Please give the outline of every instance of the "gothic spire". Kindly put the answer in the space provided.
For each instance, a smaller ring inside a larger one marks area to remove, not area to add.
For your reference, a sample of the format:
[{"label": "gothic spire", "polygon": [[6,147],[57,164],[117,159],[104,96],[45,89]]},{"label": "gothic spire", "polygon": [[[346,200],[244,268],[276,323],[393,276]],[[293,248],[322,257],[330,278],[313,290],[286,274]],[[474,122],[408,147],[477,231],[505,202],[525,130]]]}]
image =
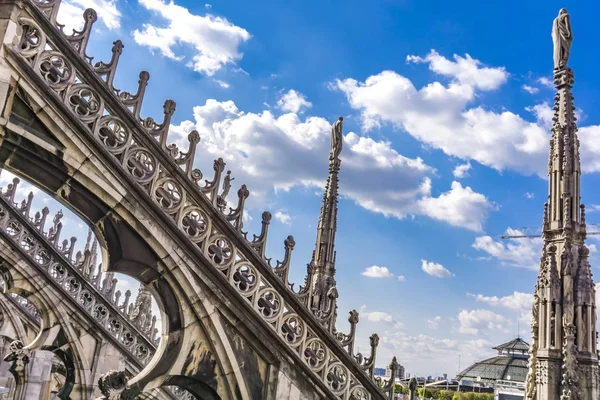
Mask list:
[{"label": "gothic spire", "polygon": [[574,83],[574,71],[567,66],[572,40],[570,17],[566,9],[561,9],[553,24],[552,35],[554,46],[554,82],[556,90],[548,169],[549,179],[548,203],[544,207],[543,237],[544,241],[540,270],[534,296],[532,331],[533,336],[526,387],[526,399],[531,400],[570,400],[599,398],[598,364],[596,322],[595,289],[588,260],[589,251],[585,245],[586,234],[584,205],[580,205],[580,182],[581,170],[575,111],[571,90]]},{"label": "gothic spire", "polygon": [[337,292],[335,278],[335,238],[337,227],[338,179],[341,161],[339,157],[341,153],[343,140],[342,127],[343,118],[339,117],[332,127],[331,136],[331,146],[329,158],[329,175],[326,186],[318,224],[316,244],[311,261],[308,265],[305,286],[301,288],[299,295],[325,328],[333,333],[335,329],[335,325],[337,314]]},{"label": "gothic spire", "polygon": [[332,127],[331,138],[331,147],[329,159],[329,175],[323,199],[319,220],[315,250],[313,253],[312,263],[321,274],[334,277],[335,273],[335,238],[337,227],[338,182],[338,176],[340,169],[341,161],[339,157],[342,149],[343,136],[342,133],[342,124],[343,118],[339,117]]}]

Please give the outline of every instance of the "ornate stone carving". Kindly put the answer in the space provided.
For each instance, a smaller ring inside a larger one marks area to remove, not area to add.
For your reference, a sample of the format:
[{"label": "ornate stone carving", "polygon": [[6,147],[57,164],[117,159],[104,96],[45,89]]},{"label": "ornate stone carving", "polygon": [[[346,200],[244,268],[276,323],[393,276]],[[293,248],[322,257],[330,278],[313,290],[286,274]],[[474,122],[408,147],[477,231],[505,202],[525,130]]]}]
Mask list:
[{"label": "ornate stone carving", "polygon": [[[33,200],[32,196],[28,197],[24,208],[18,208],[14,202],[14,195],[19,185],[19,180],[15,179],[5,192],[0,192],[0,233],[5,235],[21,248],[34,265],[46,273],[60,286],[64,288],[81,308],[82,312],[87,314],[107,330],[118,342],[123,344],[133,357],[142,365],[150,360],[155,351],[149,293],[145,289],[136,301],[136,312],[130,316],[123,315],[113,297],[116,282],[108,274],[104,280],[104,286],[100,286],[102,272],[95,277],[83,273],[94,256],[87,249],[87,256],[80,255],[73,260],[74,239],[68,244],[59,245],[62,225],[60,212],[54,217],[52,227],[45,234],[45,216],[49,212],[36,213],[35,217],[30,217],[30,204]],[[28,304],[22,304],[25,309],[29,308]],[[6,200],[12,199],[12,204]],[[37,314],[31,314],[35,319]]]},{"label": "ornate stone carving", "polygon": [[[145,71],[140,74],[137,93],[133,94],[122,92],[113,87],[112,81],[123,46],[115,41],[111,62],[91,64],[85,52],[96,13],[86,10],[84,30],[63,36],[71,46],[64,46],[64,41],[53,42],[42,35],[42,30],[35,27],[48,22],[19,20],[19,32],[27,32],[28,37],[15,43],[8,51],[33,66],[22,73],[36,74],[46,80],[47,87],[54,91],[63,103],[56,103],[61,112],[70,113],[75,126],[110,152],[126,174],[144,190],[149,197],[210,260],[213,267],[221,271],[235,288],[269,324],[293,349],[303,349],[310,337],[318,337],[325,343],[336,339],[334,326],[337,313],[335,281],[328,280],[318,296],[317,310],[326,310],[323,325],[327,325],[329,332],[298,314],[298,308],[308,306],[309,300],[291,298],[281,292],[281,277],[287,286],[287,271],[293,240],[286,240],[286,260],[274,269],[279,278],[271,273],[273,269],[265,258],[266,234],[251,242],[243,230],[244,204],[250,192],[243,184],[237,193],[238,199],[236,208],[218,206],[218,191],[224,164],[222,160],[215,161],[213,179],[200,186],[202,173],[193,167],[195,147],[199,140],[198,132],[191,132],[188,138],[190,145],[187,152],[168,142],[168,131],[175,106],[173,101],[165,102],[163,122],[159,124],[151,118],[142,118],[140,113],[149,76]],[[343,143],[342,122],[340,118],[332,128],[332,163],[320,230],[327,236],[317,247],[323,249],[322,258],[328,275],[333,276],[335,272],[334,244],[336,225],[339,158]],[[320,378],[334,390],[347,398],[364,384],[375,390],[373,385],[361,372],[356,376],[352,356],[339,351],[337,345],[328,349],[332,355],[326,360],[325,375]],[[91,307],[89,312],[100,316],[114,334],[137,354],[137,345],[129,337],[136,329],[123,315],[112,315],[110,303],[107,310]],[[62,284],[74,289],[86,287],[88,283],[71,279],[72,275],[59,261],[52,270]],[[114,285],[97,275],[92,280],[95,287],[111,300],[115,299]],[[46,62],[43,70],[32,67],[41,65],[42,55],[47,50],[74,62],[68,66],[58,62]],[[46,3],[36,2],[37,6],[55,27],[58,2],[49,7]],[[232,227],[213,226],[211,219],[215,212],[221,212]],[[22,225],[12,224],[10,230],[14,236],[19,236]],[[58,223],[51,240],[58,242],[60,227]],[[222,200],[230,190],[224,182]],[[246,241],[231,240],[234,233]],[[74,248],[68,243],[62,248],[67,252]],[[282,302],[270,311],[277,299]],[[87,63],[82,64],[74,57],[79,57]],[[281,297],[269,296],[277,292]],[[148,140],[148,136],[159,140]]]},{"label": "ornate stone carving", "polygon": [[22,341],[16,340],[11,342],[9,346],[9,354],[5,357],[5,361],[13,361],[13,369],[19,371],[23,370],[29,362],[30,358],[30,351],[26,349]]},{"label": "ornate stone carving", "polygon": [[136,388],[127,388],[127,379],[124,371],[115,371],[113,370],[101,376],[98,381],[98,386],[105,400],[131,400],[136,399],[140,391]]},{"label": "ornate stone carving", "polygon": [[552,32],[552,37],[554,45],[554,68],[557,69],[566,66],[570,55],[570,49],[573,38],[571,28],[570,17],[566,9],[562,8],[553,23]]}]

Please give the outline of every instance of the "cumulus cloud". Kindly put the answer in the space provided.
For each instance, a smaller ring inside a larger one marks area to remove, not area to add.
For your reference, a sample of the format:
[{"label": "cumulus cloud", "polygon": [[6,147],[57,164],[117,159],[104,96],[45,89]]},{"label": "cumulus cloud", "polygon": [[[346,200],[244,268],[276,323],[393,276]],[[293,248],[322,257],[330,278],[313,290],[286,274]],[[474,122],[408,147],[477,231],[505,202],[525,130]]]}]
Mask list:
[{"label": "cumulus cloud", "polygon": [[172,0],[166,3],[162,0],[139,0],[140,5],[156,13],[166,21],[165,27],[161,27],[146,23],[141,31],[137,29],[133,31],[134,40],[140,45],[158,50],[164,56],[176,60],[182,60],[186,57],[181,54],[176,54],[176,50],[180,50],[180,45],[191,46],[194,50],[194,54],[191,60],[187,63],[193,70],[211,77],[225,65],[234,63],[243,57],[238,48],[252,36],[246,30],[233,24],[226,19],[208,14],[204,16],[191,14],[187,8],[177,5]]},{"label": "cumulus cloud", "polygon": [[105,25],[108,29],[113,30],[120,28],[121,12],[116,8],[117,0],[68,0],[61,3],[57,17],[57,23],[64,25],[64,33],[71,34],[73,30],[81,30],[84,25],[84,21],[83,14],[86,9],[93,8],[97,13],[99,21]]},{"label": "cumulus cloud", "polygon": [[493,306],[497,306],[519,311],[530,311],[533,303],[533,295],[529,293],[524,293],[515,291],[513,294],[501,297],[493,296],[487,296],[480,294],[475,294],[467,293],[468,296],[474,298],[478,302],[482,302]]},{"label": "cumulus cloud", "polygon": [[282,223],[287,225],[291,225],[292,217],[283,210],[277,210],[279,211],[275,212],[274,217]]},{"label": "cumulus cloud", "polygon": [[479,309],[475,310],[463,310],[458,314],[459,328],[459,332],[465,334],[478,335],[483,333],[488,330],[505,331],[505,327],[509,322],[505,317],[488,310]]},{"label": "cumulus cloud", "polygon": [[535,198],[535,194],[530,192],[526,192],[525,195],[526,198],[529,199],[533,199]]},{"label": "cumulus cloud", "polygon": [[287,93],[283,94],[279,100],[278,99],[277,105],[282,111],[294,113],[300,113],[303,109],[312,107],[312,103],[307,100],[305,96],[301,93],[291,89]]},{"label": "cumulus cloud", "polygon": [[438,263],[432,262],[422,259],[422,270],[429,275],[439,278],[443,278],[453,276],[453,274],[445,267]]},{"label": "cumulus cloud", "polygon": [[546,175],[546,165],[549,131],[535,122],[528,122],[519,115],[509,111],[497,112],[489,110],[482,106],[472,106],[478,91],[487,91],[496,89],[506,81],[507,74],[504,68],[483,67],[479,61],[467,56],[463,58],[456,56],[451,61],[434,52],[424,58],[409,56],[409,61],[428,63],[431,70],[452,78],[449,83],[431,82],[419,89],[407,78],[393,71],[385,71],[369,77],[363,83],[351,78],[336,81],[330,86],[344,93],[351,107],[360,111],[363,127],[367,131],[387,123],[398,127],[425,144],[465,160],[473,160],[500,171],[508,169],[527,174]]},{"label": "cumulus cloud", "polygon": [[455,178],[462,178],[466,176],[467,176],[468,172],[471,168],[471,165],[468,161],[467,163],[461,164],[455,167],[454,171],[453,169],[453,174]]},{"label": "cumulus cloud", "polygon": [[[542,238],[523,238],[507,239],[503,242],[496,240],[489,236],[480,236],[475,239],[472,247],[486,253],[493,258],[499,261],[504,265],[526,268],[533,270],[539,270],[539,257],[543,243]],[[523,235],[523,232],[508,227],[506,234],[508,236],[518,236]]]},{"label": "cumulus cloud", "polygon": [[[250,207],[265,200],[268,193],[273,190],[289,190],[297,186],[324,188],[328,171],[327,162],[330,146],[331,122],[319,117],[300,118],[295,112],[276,115],[270,110],[254,113],[240,111],[232,101],[219,102],[210,98],[205,104],[194,108],[194,118],[172,127],[171,131],[178,140],[178,144],[185,147],[187,133],[196,128],[203,138],[198,147],[196,161],[204,171],[212,171],[210,160],[223,156],[236,177],[236,182],[247,183],[252,195],[248,201]],[[419,158],[408,158],[398,153],[388,141],[379,141],[350,132],[344,136],[344,146],[340,176],[340,193],[344,197],[352,200],[365,209],[390,217],[403,218],[407,216],[423,215],[469,229],[479,230],[489,210],[484,196],[454,183],[451,190],[436,197],[431,197],[432,183],[430,178],[436,171]],[[441,204],[448,201],[449,205]],[[454,202],[461,201],[463,205]]]},{"label": "cumulus cloud", "polygon": [[398,281],[403,282],[404,282],[406,281],[406,277],[404,275],[401,275],[397,276]]},{"label": "cumulus cloud", "polygon": [[420,199],[418,203],[422,212],[432,218],[445,221],[452,225],[466,228],[475,231],[481,231],[483,222],[487,217],[488,214],[494,207],[487,199],[484,195],[473,191],[470,187],[463,187],[459,182],[454,181],[451,186],[451,191],[442,194],[438,197],[424,197]]},{"label": "cumulus cloud", "polygon": [[501,85],[506,82],[508,75],[504,67],[496,68],[484,67],[480,61],[472,58],[468,53],[464,58],[455,54],[452,61],[442,56],[434,50],[431,50],[429,54],[424,58],[412,55],[407,56],[407,62],[420,63],[425,63],[429,65],[429,69],[439,74],[452,78],[459,83],[468,85],[485,90],[492,90],[496,89]]},{"label": "cumulus cloud", "polygon": [[375,265],[372,266],[367,268],[360,274],[362,275],[371,278],[389,278],[394,276],[394,274],[390,272],[388,268]]}]

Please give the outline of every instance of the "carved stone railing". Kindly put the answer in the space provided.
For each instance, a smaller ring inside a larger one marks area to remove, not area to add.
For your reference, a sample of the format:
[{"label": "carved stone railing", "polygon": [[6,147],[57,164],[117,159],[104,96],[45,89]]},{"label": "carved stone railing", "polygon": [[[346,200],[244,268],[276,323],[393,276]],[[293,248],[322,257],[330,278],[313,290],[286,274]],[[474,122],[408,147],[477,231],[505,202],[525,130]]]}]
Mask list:
[{"label": "carved stone railing", "polygon": [[[117,346],[125,351],[137,367],[143,367],[153,356],[156,346],[147,335],[141,332],[130,322],[128,317],[107,297],[107,293],[113,293],[115,282],[111,282],[110,287],[107,279],[103,280],[103,286],[99,286],[89,279],[89,263],[72,260],[75,240],[58,245],[62,225],[59,218],[55,218],[53,226],[46,232],[44,228],[44,222],[47,211],[30,216],[30,209],[33,196],[31,195],[19,205],[13,202],[19,180],[15,178],[5,192],[0,191],[0,234],[20,249],[23,255],[49,279],[55,283],[78,307],[84,313],[104,331],[107,337],[112,338]],[[101,271],[94,281],[100,281]]]},{"label": "carved stone railing", "polygon": [[[39,312],[35,305],[25,298],[14,293],[3,293],[6,299],[24,315],[31,323],[37,327],[39,327],[41,316],[40,318]],[[0,291],[4,291],[5,284],[4,280],[0,275]],[[0,324],[1,327],[1,321]]]},{"label": "carved stone railing", "polygon": [[30,302],[26,299],[22,297],[12,293],[7,296],[13,304],[20,310],[27,315],[34,321],[39,324],[40,320],[40,316],[38,311],[36,307]]},{"label": "carved stone railing", "polygon": [[[225,178],[223,190],[219,195],[220,180],[225,164],[221,159],[215,161],[213,179],[202,184],[202,173],[193,166],[196,147],[200,140],[199,132],[193,131],[187,136],[190,143],[188,151],[182,151],[173,144],[167,144],[167,136],[176,104],[170,100],[165,101],[163,122],[157,123],[151,117],[141,118],[140,113],[149,77],[147,71],[140,74],[137,92],[133,94],[115,89],[113,82],[123,45],[120,41],[115,41],[111,61],[93,63],[85,51],[96,15],[95,10],[87,9],[84,14],[85,24],[83,30],[67,36],[58,26],[56,20],[60,0],[30,0],[24,2],[26,11],[18,17],[17,41],[8,51],[23,70],[34,78],[50,97],[60,104],[78,129],[94,138],[119,166],[204,255],[256,312],[303,361],[331,392],[343,399],[365,399],[391,397],[394,382],[373,382],[373,364],[375,359],[376,341],[369,358],[353,352],[354,326],[349,335],[331,333],[324,329],[291,289],[287,279],[294,242],[291,236],[285,243],[285,259],[273,268],[265,254],[270,213],[263,214],[262,232],[249,240],[243,229],[244,204],[250,193],[245,185],[240,186],[236,208],[226,206],[231,180],[229,173]],[[351,316],[351,323],[355,325],[359,318]]]}]

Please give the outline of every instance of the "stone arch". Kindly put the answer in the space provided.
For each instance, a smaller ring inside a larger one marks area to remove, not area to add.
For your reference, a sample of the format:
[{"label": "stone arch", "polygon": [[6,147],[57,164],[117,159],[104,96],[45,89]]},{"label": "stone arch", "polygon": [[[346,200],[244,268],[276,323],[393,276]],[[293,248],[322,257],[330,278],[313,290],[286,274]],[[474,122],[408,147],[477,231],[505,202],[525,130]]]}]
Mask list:
[{"label": "stone arch", "polygon": [[[181,335],[170,335],[170,333],[179,331],[183,327],[179,301],[171,285],[164,276],[164,272],[159,273],[154,270],[159,259],[151,249],[134,229],[108,211],[102,220],[91,226],[101,246],[103,254],[103,266],[104,271],[123,273],[144,284],[155,300],[161,312],[162,318],[162,336],[167,339],[164,346],[160,346],[155,353],[155,357],[166,351],[170,352],[175,351],[181,346]],[[60,203],[80,217],[82,213],[78,209],[74,209],[73,203],[69,201],[70,196],[54,196]],[[25,176],[22,172],[10,168],[6,169],[27,180],[32,179],[30,175]],[[158,374],[164,372],[164,368],[151,372],[149,379],[153,379]],[[36,182],[32,184],[47,193],[49,188]],[[9,273],[5,280],[13,285],[14,280]],[[91,219],[86,217],[84,221],[89,224]],[[15,287],[11,290],[23,290]],[[152,263],[155,267],[149,267]],[[93,211],[90,215],[94,215]]]},{"label": "stone arch", "polygon": [[[58,201],[81,218],[93,231],[101,245],[104,263],[103,270],[122,273],[146,285],[156,300],[164,316],[163,322],[167,324],[167,332],[176,331],[182,328],[181,307],[171,283],[165,278],[164,271],[159,271],[160,258],[153,249],[141,236],[138,231],[114,212],[113,207],[102,199],[110,199],[113,203],[115,195],[104,190],[95,182],[91,182],[80,175],[75,177],[78,171],[64,161],[62,153],[56,154],[23,137],[7,132],[6,138],[0,140],[0,172],[3,168],[24,179]],[[87,186],[93,186],[93,191]]]},{"label": "stone arch", "polygon": [[76,367],[72,355],[68,352],[60,348],[56,348],[55,346],[44,346],[40,349],[42,350],[51,352],[55,355],[61,360],[65,368],[65,381],[63,386],[57,394],[58,399],[68,400],[75,385],[76,375]]},{"label": "stone arch", "polygon": [[[30,118],[38,122],[36,131],[31,133],[29,126],[20,126],[25,132],[16,133],[7,129],[0,136],[0,166],[24,178],[56,199],[82,218],[94,231],[106,253],[104,270],[124,273],[145,284],[158,301],[163,317],[163,338],[154,359],[160,359],[161,363],[141,372],[142,379],[132,380],[142,383],[147,383],[160,376],[169,374],[173,359],[183,346],[190,345],[184,339],[190,323],[199,321],[201,312],[194,312],[190,320],[184,323],[184,308],[195,307],[196,297],[201,295],[200,290],[194,287],[192,291],[186,292],[192,282],[197,282],[198,278],[192,279],[177,267],[177,262],[189,263],[181,253],[167,247],[161,242],[166,233],[160,228],[153,228],[161,222],[147,221],[149,215],[155,214],[136,208],[134,204],[150,204],[143,198],[138,198],[137,185],[128,177],[121,177],[122,170],[115,169],[114,159],[92,139],[78,132],[77,124],[68,125],[70,116],[54,111],[53,104],[42,108],[30,98],[36,98],[35,90],[29,89],[30,100],[24,95],[21,104],[30,108]],[[243,382],[237,360],[231,350],[219,352],[220,361],[227,365],[222,375],[228,382],[228,391],[235,393],[236,382]],[[209,287],[207,292],[214,293],[219,291],[221,283]],[[219,331],[220,340],[226,342],[227,338]],[[210,280],[215,276],[209,275],[201,279]],[[206,302],[217,300],[216,296]],[[171,264],[165,269],[166,262]],[[219,292],[218,296],[227,296]],[[184,282],[177,281],[182,277]]]},{"label": "stone arch", "polygon": [[[34,293],[29,293],[26,298],[34,304],[38,310],[40,318],[40,329],[38,335],[25,348],[30,351],[47,351],[56,355],[62,362],[66,370],[65,383],[59,394],[59,399],[68,399],[75,386],[79,387],[84,391],[92,383],[84,371],[90,370],[91,366],[83,355],[84,351],[76,333],[68,321],[68,314],[59,304],[54,304],[44,291],[38,291]],[[13,287],[12,291],[27,294],[26,290]]]}]

